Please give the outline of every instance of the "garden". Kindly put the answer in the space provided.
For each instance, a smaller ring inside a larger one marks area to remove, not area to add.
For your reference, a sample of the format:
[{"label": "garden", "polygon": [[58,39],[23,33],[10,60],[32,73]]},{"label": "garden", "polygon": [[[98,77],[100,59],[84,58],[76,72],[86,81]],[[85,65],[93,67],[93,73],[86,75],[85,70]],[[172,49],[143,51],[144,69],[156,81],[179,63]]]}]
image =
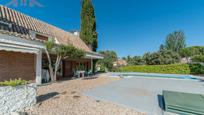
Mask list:
[{"label": "garden", "polygon": [[160,45],[159,50],[155,52],[147,52],[142,56],[131,56],[123,57],[122,59],[126,61],[128,65],[115,67],[114,68],[113,63],[118,60],[117,53],[113,51],[102,51],[100,52],[103,56],[104,54],[104,59],[97,62],[100,66],[101,64],[101,69],[102,71],[125,72],[137,72],[154,73],[175,74],[191,74],[200,75],[204,74],[204,46],[192,46],[186,47],[186,39],[184,33],[181,31],[175,31],[169,34],[168,34],[166,38],[164,43]]}]

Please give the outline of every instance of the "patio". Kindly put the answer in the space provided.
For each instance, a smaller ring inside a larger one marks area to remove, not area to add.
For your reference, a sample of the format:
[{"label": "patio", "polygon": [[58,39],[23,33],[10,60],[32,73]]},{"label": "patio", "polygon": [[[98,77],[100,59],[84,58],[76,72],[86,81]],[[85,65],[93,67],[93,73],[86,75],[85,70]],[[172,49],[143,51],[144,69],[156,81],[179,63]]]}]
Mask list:
[{"label": "patio", "polygon": [[28,108],[25,109],[25,113],[26,112],[30,115],[61,115],[103,115],[103,114],[107,115],[111,114],[118,115],[145,115],[141,113],[128,108],[126,108],[110,103],[97,100],[94,99],[83,95],[83,92],[99,86],[119,80],[118,78],[113,78],[105,77],[107,76],[102,74],[100,75],[93,76],[95,77],[91,79],[85,79],[81,78],[72,80],[68,80],[58,81],[55,83],[42,86],[38,87],[38,98],[37,96],[38,103],[32,107]]},{"label": "patio", "polygon": [[204,83],[201,79],[201,81],[189,80],[167,79],[159,78],[149,78],[137,77],[135,78],[128,78],[113,82],[109,84],[104,85],[88,91],[84,93],[84,95],[95,98],[96,99],[114,103],[126,107],[133,109],[137,111],[144,112],[148,114],[149,115],[161,115],[165,113],[163,113],[163,109],[162,100],[163,102],[162,95],[162,90],[166,90],[183,92],[194,93],[202,94],[204,91]]}]

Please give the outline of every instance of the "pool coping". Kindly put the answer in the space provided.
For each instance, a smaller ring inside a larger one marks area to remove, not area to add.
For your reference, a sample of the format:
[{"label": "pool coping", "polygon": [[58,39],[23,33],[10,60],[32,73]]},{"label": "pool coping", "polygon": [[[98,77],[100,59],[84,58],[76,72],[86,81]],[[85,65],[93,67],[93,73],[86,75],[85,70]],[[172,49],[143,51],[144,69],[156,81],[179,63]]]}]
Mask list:
[{"label": "pool coping", "polygon": [[[204,80],[204,77],[199,76],[190,74],[169,74],[155,73],[151,73],[137,72],[110,72],[105,74],[112,74],[108,76],[116,76],[120,77],[121,74],[138,74],[139,77],[139,74],[144,75],[158,75],[173,76],[180,76],[180,77],[184,76],[188,76],[194,78],[196,78],[196,80]],[[179,79],[175,77],[176,78],[164,78],[167,79]],[[180,78],[180,79],[185,80],[194,80],[192,79],[184,79]],[[160,77],[156,77],[154,78],[158,78]]]}]

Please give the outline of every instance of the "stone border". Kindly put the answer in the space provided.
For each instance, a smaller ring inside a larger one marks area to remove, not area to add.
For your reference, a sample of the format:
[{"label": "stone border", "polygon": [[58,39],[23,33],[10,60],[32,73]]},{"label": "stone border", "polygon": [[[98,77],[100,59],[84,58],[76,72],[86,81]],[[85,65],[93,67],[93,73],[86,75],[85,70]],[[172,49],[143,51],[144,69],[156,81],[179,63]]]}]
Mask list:
[{"label": "stone border", "polygon": [[3,114],[10,114],[11,112],[15,112],[20,111],[27,107],[29,107],[35,104],[36,104],[37,100],[36,101],[37,92],[37,88],[36,84],[27,84],[29,85],[24,85],[13,87],[10,86],[0,87],[0,115]]}]

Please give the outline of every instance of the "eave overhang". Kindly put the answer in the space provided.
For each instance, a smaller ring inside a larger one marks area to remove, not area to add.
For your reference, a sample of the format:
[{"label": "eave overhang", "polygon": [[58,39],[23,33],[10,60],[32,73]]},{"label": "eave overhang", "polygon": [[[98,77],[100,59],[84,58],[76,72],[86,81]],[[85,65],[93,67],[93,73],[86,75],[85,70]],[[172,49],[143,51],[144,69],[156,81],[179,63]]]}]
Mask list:
[{"label": "eave overhang", "polygon": [[85,57],[87,59],[103,59],[104,58],[101,54],[94,52],[86,52]]},{"label": "eave overhang", "polygon": [[33,53],[37,54],[38,53],[40,49],[44,49],[46,47],[43,44],[43,43],[38,42],[25,39],[18,37],[8,35],[4,34],[0,34],[0,50],[9,51],[19,52],[26,53]]}]

